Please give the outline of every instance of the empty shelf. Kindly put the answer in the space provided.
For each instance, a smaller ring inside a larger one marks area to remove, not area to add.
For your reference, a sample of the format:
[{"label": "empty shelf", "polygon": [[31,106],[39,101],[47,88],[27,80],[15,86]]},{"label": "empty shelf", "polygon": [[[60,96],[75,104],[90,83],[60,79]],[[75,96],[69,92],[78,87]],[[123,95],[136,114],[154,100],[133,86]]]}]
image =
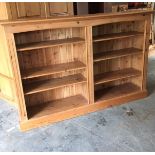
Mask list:
[{"label": "empty shelf", "polygon": [[132,68],[128,68],[126,69],[119,70],[108,72],[104,72],[106,73],[99,74],[95,76],[95,84],[99,84],[109,82],[118,80],[126,78],[140,76],[141,74],[142,73],[138,70]]},{"label": "empty shelf", "polygon": [[54,89],[62,87],[69,85],[81,83],[86,82],[86,78],[81,74],[74,74],[76,75],[63,76],[65,77],[57,78],[51,78],[53,79],[39,81],[32,83],[24,85],[24,94],[27,95],[36,93],[45,91]]},{"label": "empty shelf", "polygon": [[79,61],[74,61],[76,62],[71,62],[59,64],[52,65],[41,67],[34,68],[21,71],[22,80],[23,79],[27,79],[37,77],[45,76],[54,74],[59,73],[65,72],[68,71],[82,69],[86,68],[86,65]]},{"label": "empty shelf", "polygon": [[141,49],[133,48],[127,48],[118,50],[103,52],[94,54],[94,62],[98,62],[104,60],[116,58],[127,56],[132,55],[138,54],[142,54],[142,50]]},{"label": "empty shelf", "polygon": [[75,95],[77,96],[73,96],[61,99],[56,100],[49,102],[34,106],[27,107],[28,115],[29,118],[36,118],[57,113],[62,112],[76,108],[78,108],[82,106],[87,105],[88,101],[81,95]]},{"label": "empty shelf", "polygon": [[136,32],[132,31],[134,32],[124,32],[120,33],[106,34],[100,36],[96,36],[93,38],[93,42],[103,41],[117,39],[125,38],[134,36],[139,35],[143,35],[143,33],[142,32],[138,32],[134,31]]},{"label": "empty shelf", "polygon": [[37,49],[47,48],[60,45],[69,44],[76,43],[80,43],[86,41],[82,38],[76,37],[75,38],[59,39],[55,40],[45,41],[33,43],[29,43],[18,45],[17,46],[17,51],[25,51]]},{"label": "empty shelf", "polygon": [[117,97],[122,97],[122,96],[137,92],[138,91],[140,91],[140,87],[139,87],[134,84],[130,83],[126,83],[126,84],[119,85],[117,86],[113,86],[99,90],[95,91],[95,101],[102,101],[110,99],[113,99]]}]

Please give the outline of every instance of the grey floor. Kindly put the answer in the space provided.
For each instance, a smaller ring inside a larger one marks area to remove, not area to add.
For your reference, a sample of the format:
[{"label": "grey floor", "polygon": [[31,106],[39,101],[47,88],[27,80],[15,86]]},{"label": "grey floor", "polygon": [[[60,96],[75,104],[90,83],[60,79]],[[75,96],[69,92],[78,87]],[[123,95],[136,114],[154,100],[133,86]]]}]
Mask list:
[{"label": "grey floor", "polygon": [[[148,85],[149,95],[147,98],[133,102],[127,103],[120,106],[115,107],[93,113],[83,116],[68,120],[44,127],[36,129],[23,133],[19,131],[18,120],[18,115],[16,109],[7,104],[3,101],[0,101],[0,151],[155,151],[155,58],[152,57],[149,61]],[[130,117],[127,112],[130,110],[134,113]]]}]

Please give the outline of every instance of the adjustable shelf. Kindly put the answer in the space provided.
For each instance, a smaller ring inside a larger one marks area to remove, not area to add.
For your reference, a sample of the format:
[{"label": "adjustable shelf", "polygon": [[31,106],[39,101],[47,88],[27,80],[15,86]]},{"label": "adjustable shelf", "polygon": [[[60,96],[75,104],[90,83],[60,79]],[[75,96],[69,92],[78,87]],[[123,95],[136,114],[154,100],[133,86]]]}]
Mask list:
[{"label": "adjustable shelf", "polygon": [[58,114],[62,112],[71,110],[73,109],[77,109],[83,106],[86,106],[88,101],[87,100],[86,98],[81,95],[76,95],[74,96],[68,97],[61,99],[56,100],[49,102],[38,105],[27,107],[28,114],[28,118],[31,119],[43,117],[50,115]]},{"label": "adjustable shelf", "polygon": [[102,73],[98,75],[95,75],[95,85],[103,83],[105,83],[118,80],[124,79],[126,78],[139,76],[141,75],[141,71],[137,70],[133,68],[128,68],[126,69],[125,69],[114,71]]},{"label": "adjustable shelf", "polygon": [[139,91],[140,91],[140,87],[139,87],[136,85],[132,83],[126,83],[124,84],[119,85],[115,86],[111,86],[100,90],[95,91],[95,101],[97,102],[113,99],[119,97],[121,98],[122,97],[126,95],[134,94],[135,93]]},{"label": "adjustable shelf", "polygon": [[81,83],[83,83],[87,81],[85,77],[81,74],[73,74],[75,75],[71,75],[63,77],[58,78],[54,78],[47,80],[38,81],[33,83],[27,84],[24,86],[24,94],[27,95],[28,95],[41,92],[54,89],[70,85]]},{"label": "adjustable shelf", "polygon": [[125,38],[132,37],[140,35],[141,35],[145,34],[141,32],[132,31],[134,32],[124,32],[118,33],[106,34],[93,37],[93,42],[97,42],[111,40]]},{"label": "adjustable shelf", "polygon": [[123,49],[110,51],[104,52],[102,52],[94,54],[94,62],[97,62],[110,59],[118,58],[132,55],[142,54],[142,50],[141,49],[133,48],[125,48]]},{"label": "adjustable shelf", "polygon": [[33,68],[21,71],[22,80],[23,79],[27,79],[32,78],[45,76],[55,74],[61,73],[69,71],[78,70],[85,69],[86,67],[87,66],[83,63],[79,61],[75,61],[73,62],[63,63],[59,64],[51,65],[40,67]]},{"label": "adjustable shelf", "polygon": [[83,43],[86,41],[82,38],[76,37],[73,38],[59,39],[56,40],[44,41],[32,43],[20,44],[22,45],[17,45],[17,51],[27,51],[31,50],[40,49],[52,47],[57,46],[68,44],[79,43]]}]

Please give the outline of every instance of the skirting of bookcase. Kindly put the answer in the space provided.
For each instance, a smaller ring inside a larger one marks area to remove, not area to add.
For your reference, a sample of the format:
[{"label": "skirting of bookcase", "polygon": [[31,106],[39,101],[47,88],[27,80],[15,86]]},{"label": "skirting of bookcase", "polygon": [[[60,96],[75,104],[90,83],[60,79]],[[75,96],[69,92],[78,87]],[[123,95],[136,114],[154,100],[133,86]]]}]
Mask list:
[{"label": "skirting of bookcase", "polygon": [[94,104],[84,104],[83,106],[73,109],[72,109],[65,111],[53,114],[48,115],[46,116],[40,117],[33,119],[34,118],[24,121],[20,122],[20,127],[21,131],[26,131],[35,128],[39,127],[53,123],[61,121],[72,118],[83,115],[88,113],[93,112],[118,105],[128,102],[146,97],[148,93],[147,90],[142,90],[144,91],[140,91],[126,95],[114,98],[99,102],[95,102]]}]

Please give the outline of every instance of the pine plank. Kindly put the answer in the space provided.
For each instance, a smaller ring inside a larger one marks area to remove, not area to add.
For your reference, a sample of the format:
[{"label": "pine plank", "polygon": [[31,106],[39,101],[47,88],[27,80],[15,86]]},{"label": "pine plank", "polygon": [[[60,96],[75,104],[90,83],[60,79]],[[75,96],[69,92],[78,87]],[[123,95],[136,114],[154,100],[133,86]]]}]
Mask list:
[{"label": "pine plank", "polygon": [[54,78],[52,79],[39,81],[32,83],[24,85],[24,94],[27,95],[36,93],[45,91],[54,89],[62,87],[69,85],[81,83],[86,82],[86,78],[81,74],[73,74],[75,75],[71,75],[59,78]]},{"label": "pine plank", "polygon": [[51,114],[65,112],[63,111],[71,110],[75,108],[75,109],[79,107],[81,107],[89,103],[88,102],[82,95],[74,95],[76,96],[72,96],[65,98],[56,100],[49,102],[34,106],[27,107],[28,115],[28,117],[33,119],[34,118],[43,117]]},{"label": "pine plank", "polygon": [[93,42],[96,42],[109,40],[118,39],[132,37],[138,35],[143,35],[143,33],[142,32],[138,32],[135,31],[131,32],[124,32],[118,33],[106,34],[98,36],[93,37]]},{"label": "pine plank", "polygon": [[56,46],[61,45],[67,44],[78,43],[83,43],[85,40],[83,38],[75,37],[73,38],[61,39],[46,41],[32,43],[28,43],[19,45],[17,45],[17,51],[27,51],[37,49],[47,48]]},{"label": "pine plank", "polygon": [[142,50],[141,49],[133,48],[124,48],[126,49],[114,50],[112,51],[102,52],[94,54],[94,62],[99,62],[99,61],[111,59],[116,58],[127,56],[131,55],[142,54]]},{"label": "pine plank", "polygon": [[83,63],[79,61],[76,61],[72,62],[64,63],[52,65],[40,67],[24,70],[21,71],[21,73],[22,79],[26,79],[38,77],[50,75],[58,73],[61,73],[74,70],[85,69],[86,67],[87,66]]},{"label": "pine plank", "polygon": [[116,98],[117,97],[122,97],[126,95],[129,95],[136,92],[140,91],[140,87],[139,87],[136,85],[132,83],[127,83],[120,85],[106,88],[99,90],[95,91],[95,100],[96,102],[101,101],[112,99]]},{"label": "pine plank", "polygon": [[97,75],[95,75],[95,84],[99,84],[108,82],[122,79],[132,77],[140,76],[141,74],[142,73],[138,70],[132,68],[128,68],[126,69],[118,70],[104,73]]}]

